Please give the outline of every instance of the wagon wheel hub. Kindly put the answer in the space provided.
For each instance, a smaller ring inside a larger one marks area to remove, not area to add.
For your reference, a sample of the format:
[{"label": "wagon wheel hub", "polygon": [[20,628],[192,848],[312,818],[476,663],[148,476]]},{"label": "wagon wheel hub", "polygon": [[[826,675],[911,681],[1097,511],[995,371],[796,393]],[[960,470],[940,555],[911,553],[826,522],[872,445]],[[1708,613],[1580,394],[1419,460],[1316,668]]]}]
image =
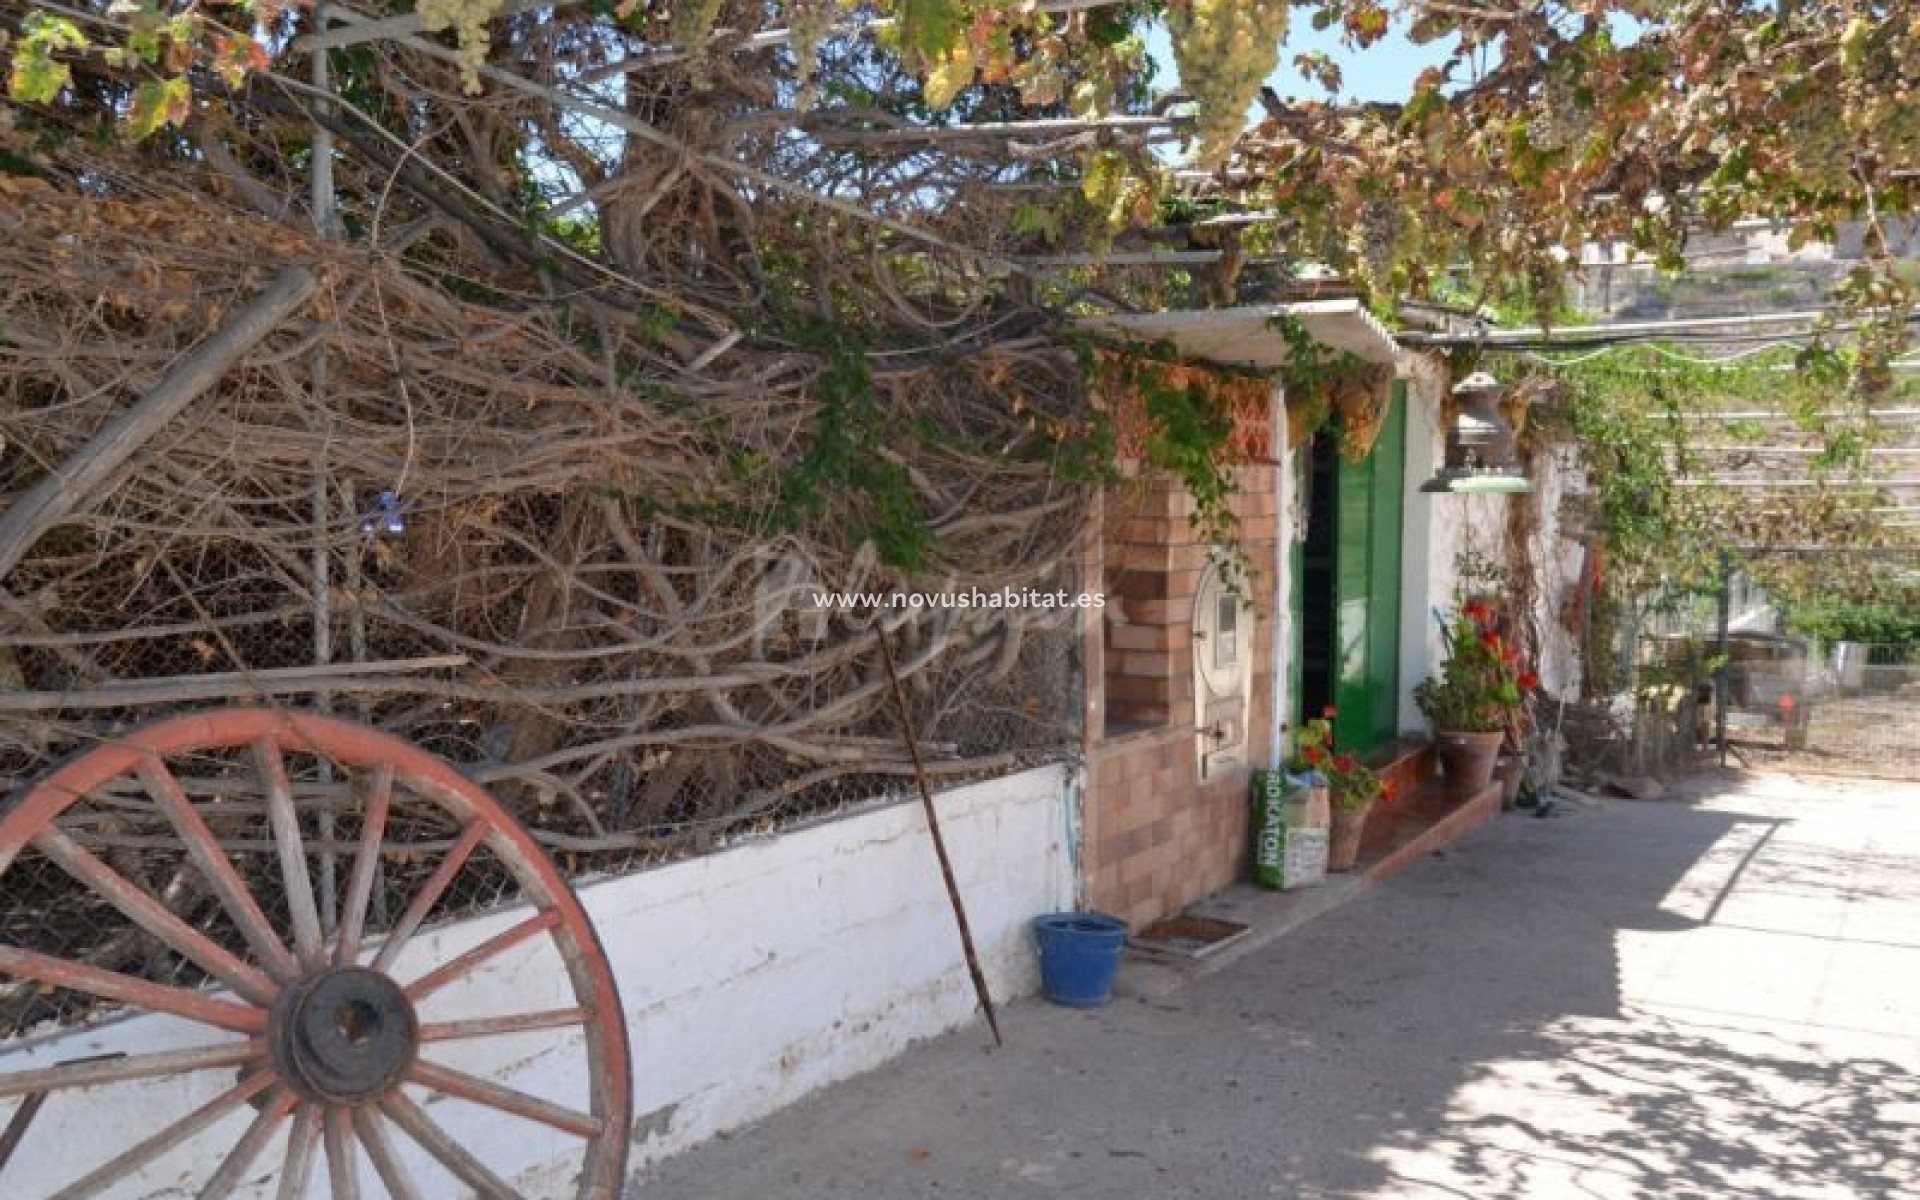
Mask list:
[{"label": "wagon wheel hub", "polygon": [[376,1100],[400,1082],[414,1062],[418,1047],[418,1023],[413,1007],[400,987],[383,973],[356,966],[342,966],[317,972],[286,988],[270,1010],[267,1045],[276,1071],[304,1098],[318,1103],[355,1104]]}]

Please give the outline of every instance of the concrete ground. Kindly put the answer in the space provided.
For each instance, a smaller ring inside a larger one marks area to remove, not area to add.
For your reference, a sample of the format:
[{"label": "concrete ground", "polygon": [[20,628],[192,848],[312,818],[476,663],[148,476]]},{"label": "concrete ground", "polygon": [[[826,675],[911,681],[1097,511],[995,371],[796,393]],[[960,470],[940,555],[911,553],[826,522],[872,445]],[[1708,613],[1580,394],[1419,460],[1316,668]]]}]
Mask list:
[{"label": "concrete ground", "polygon": [[1285,938],[1172,992],[1084,1013],[1026,1001],[1003,1013],[1007,1048],[992,1052],[982,1028],[942,1038],[756,1126],[642,1173],[628,1200],[963,1197],[1298,1198],[1777,1200],[1920,1197],[1920,785],[1732,774],[1691,781],[1678,800],[1600,802],[1545,821],[1511,813]]}]

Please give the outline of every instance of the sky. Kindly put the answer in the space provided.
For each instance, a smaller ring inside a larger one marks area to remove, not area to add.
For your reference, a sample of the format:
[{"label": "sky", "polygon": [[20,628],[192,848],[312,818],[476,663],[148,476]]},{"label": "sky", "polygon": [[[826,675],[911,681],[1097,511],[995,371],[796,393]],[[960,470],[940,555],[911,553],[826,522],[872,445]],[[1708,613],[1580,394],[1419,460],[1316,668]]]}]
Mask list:
[{"label": "sky", "polygon": [[[1323,51],[1342,67],[1344,99],[1367,101],[1397,101],[1406,99],[1415,78],[1425,68],[1443,63],[1455,40],[1451,38],[1425,45],[1415,45],[1405,35],[1405,22],[1396,20],[1394,29],[1382,40],[1362,52],[1341,45],[1339,30],[1314,31],[1306,19],[1296,13],[1282,51],[1281,64],[1267,81],[1282,98],[1323,99],[1326,93],[1300,76],[1290,65],[1294,56],[1305,51]],[[1172,88],[1179,81],[1166,29],[1158,24],[1147,35],[1148,51],[1158,66],[1156,86]]]}]

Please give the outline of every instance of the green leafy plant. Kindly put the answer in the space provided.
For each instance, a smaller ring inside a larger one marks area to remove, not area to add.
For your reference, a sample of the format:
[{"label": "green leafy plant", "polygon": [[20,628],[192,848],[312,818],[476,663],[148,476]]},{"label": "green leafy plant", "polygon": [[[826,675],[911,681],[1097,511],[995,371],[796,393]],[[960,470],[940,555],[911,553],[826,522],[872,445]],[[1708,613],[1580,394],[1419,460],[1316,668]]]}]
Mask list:
[{"label": "green leafy plant", "polygon": [[1453,732],[1498,732],[1513,729],[1526,693],[1539,685],[1537,676],[1522,663],[1520,651],[1498,631],[1496,611],[1485,600],[1468,600],[1448,623],[1442,624],[1447,653],[1439,672],[1415,686],[1415,703],[1437,730]]},{"label": "green leafy plant", "polygon": [[1145,423],[1142,451],[1146,464],[1171,472],[1182,481],[1195,503],[1190,524],[1204,541],[1229,547],[1229,554],[1244,567],[1244,553],[1239,543],[1238,520],[1230,505],[1237,486],[1231,476],[1233,420],[1221,398],[1198,377],[1174,370],[1172,346],[1133,346],[1104,353],[1090,353],[1086,359],[1093,389],[1121,404],[1137,397]]},{"label": "green leafy plant", "polygon": [[934,539],[909,473],[898,457],[887,452],[890,437],[895,433],[875,390],[865,345],[845,330],[821,325],[800,329],[795,340],[823,354],[827,363],[815,386],[818,408],[812,440],[805,453],[780,480],[781,513],[790,528],[803,518],[819,520],[832,511],[843,511],[855,540],[871,541],[883,563],[911,573],[924,568],[932,552]]},{"label": "green leafy plant", "polygon": [[1294,734],[1294,753],[1288,768],[1295,774],[1317,772],[1327,781],[1331,803],[1340,810],[1356,811],[1378,800],[1391,799],[1392,789],[1388,781],[1352,754],[1334,752],[1332,745],[1332,720],[1337,714],[1333,706],[1327,706],[1320,717],[1307,720]]}]

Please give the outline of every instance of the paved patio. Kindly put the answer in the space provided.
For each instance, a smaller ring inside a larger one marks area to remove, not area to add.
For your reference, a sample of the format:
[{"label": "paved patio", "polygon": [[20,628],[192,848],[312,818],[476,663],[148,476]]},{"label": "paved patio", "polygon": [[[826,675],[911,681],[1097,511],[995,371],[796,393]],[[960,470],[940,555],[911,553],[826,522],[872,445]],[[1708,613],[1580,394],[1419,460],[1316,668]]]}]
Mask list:
[{"label": "paved patio", "polygon": [[982,1029],[949,1036],[755,1127],[641,1174],[629,1200],[847,1197],[1366,1198],[1773,1200],[1915,1197],[1920,1183],[1920,785],[1730,773],[1691,781],[1677,800],[1582,805],[1550,820],[1509,813],[1292,934],[1180,989],[1082,1013],[1025,1001],[1003,1014],[1008,1046],[993,1052]]}]

